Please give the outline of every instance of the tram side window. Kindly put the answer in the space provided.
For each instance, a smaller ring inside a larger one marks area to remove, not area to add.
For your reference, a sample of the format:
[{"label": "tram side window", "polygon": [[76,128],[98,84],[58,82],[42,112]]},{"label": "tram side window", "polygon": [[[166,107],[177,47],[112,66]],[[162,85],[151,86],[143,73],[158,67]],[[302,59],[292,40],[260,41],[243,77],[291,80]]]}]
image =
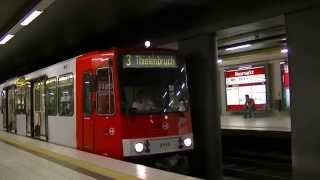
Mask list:
[{"label": "tram side window", "polygon": [[92,76],[90,72],[85,72],[83,76],[83,107],[84,115],[87,116],[91,115],[91,96],[92,80]]},{"label": "tram side window", "polygon": [[17,114],[21,114],[25,113],[25,88],[21,87],[20,87],[16,89],[15,90],[15,110]]},{"label": "tram side window", "polygon": [[58,104],[59,115],[62,116],[73,116],[74,111],[73,90],[73,75],[72,73],[64,75],[60,76],[59,75],[58,84]]},{"label": "tram side window", "polygon": [[55,116],[57,113],[57,103],[56,86],[57,82],[56,77],[52,78],[51,78],[46,81],[46,108],[48,115]]},{"label": "tram side window", "polygon": [[114,103],[114,90],[112,73],[112,69],[110,68],[105,68],[103,69],[98,69],[97,72],[97,114],[102,115],[109,115],[114,113],[115,106]]}]

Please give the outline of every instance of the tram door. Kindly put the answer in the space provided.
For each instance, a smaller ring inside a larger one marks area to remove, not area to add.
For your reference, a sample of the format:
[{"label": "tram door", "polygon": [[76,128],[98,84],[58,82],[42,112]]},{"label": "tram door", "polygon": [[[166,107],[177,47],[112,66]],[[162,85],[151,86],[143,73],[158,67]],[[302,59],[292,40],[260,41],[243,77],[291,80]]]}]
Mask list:
[{"label": "tram door", "polygon": [[47,123],[45,109],[45,80],[43,79],[44,80],[35,81],[33,84],[33,119],[32,123],[33,137],[38,139],[47,140]]},{"label": "tram door", "polygon": [[25,107],[26,111],[26,126],[27,136],[31,137],[32,135],[32,100],[31,85],[27,85],[25,89],[26,90],[25,94],[26,92],[26,100],[25,104],[26,103]]},{"label": "tram door", "polygon": [[7,127],[8,131],[12,133],[16,133],[17,131],[16,115],[15,108],[15,90],[14,86],[8,88],[8,117],[8,123]]},{"label": "tram door", "polygon": [[2,101],[2,107],[3,123],[3,128],[6,132],[7,130],[7,91],[5,90],[3,90],[1,99]]},{"label": "tram door", "polygon": [[109,156],[114,155],[118,152],[111,150],[115,143],[115,139],[117,135],[115,124],[115,106],[114,87],[113,82],[112,67],[102,65],[96,69],[96,90],[95,95],[96,99],[95,102],[96,106],[95,110],[93,114],[95,120],[95,124],[94,128],[96,141],[95,142],[95,152],[101,154]]},{"label": "tram door", "polygon": [[84,150],[91,152],[93,151],[94,145],[94,120],[92,117],[92,98],[93,96],[92,91],[93,83],[92,78],[92,74],[93,73],[88,70],[83,73],[82,83],[83,97],[83,116],[82,114],[83,120],[83,146]]},{"label": "tram door", "polygon": [[[114,139],[115,132],[115,128],[112,124],[115,122],[114,118],[114,114],[115,108],[112,71],[112,68],[101,65],[103,67],[96,67],[95,71],[91,72],[88,71],[83,74],[83,114],[83,140],[84,150],[89,151],[93,151],[97,153],[107,155],[106,149],[108,149],[108,146],[112,146],[112,139]],[[90,80],[95,79],[95,82]],[[92,78],[93,75],[96,78]]]}]

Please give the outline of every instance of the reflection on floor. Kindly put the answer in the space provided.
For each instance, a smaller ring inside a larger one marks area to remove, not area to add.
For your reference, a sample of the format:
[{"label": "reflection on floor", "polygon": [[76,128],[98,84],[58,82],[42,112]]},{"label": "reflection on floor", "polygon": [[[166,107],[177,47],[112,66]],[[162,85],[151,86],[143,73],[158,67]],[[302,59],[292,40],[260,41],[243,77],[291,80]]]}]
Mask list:
[{"label": "reflection on floor", "polygon": [[37,156],[25,151],[16,148],[10,145],[0,142],[0,179],[7,180],[18,180],[22,179],[31,180],[70,180],[87,179],[85,180],[96,179],[89,176],[60,165]]},{"label": "reflection on floor", "polygon": [[224,129],[229,129],[248,130],[269,131],[277,131],[290,132],[291,130],[291,121],[289,113],[274,113],[271,115],[267,116],[263,116],[259,115],[254,118],[246,119],[241,115],[225,115],[221,116],[221,128]]}]

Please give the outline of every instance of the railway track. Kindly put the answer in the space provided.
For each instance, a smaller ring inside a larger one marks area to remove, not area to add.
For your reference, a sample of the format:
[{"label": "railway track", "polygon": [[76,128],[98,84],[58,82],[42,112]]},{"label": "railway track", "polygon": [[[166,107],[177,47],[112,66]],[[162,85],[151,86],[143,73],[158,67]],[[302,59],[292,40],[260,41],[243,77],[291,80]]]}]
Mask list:
[{"label": "railway track", "polygon": [[223,169],[224,175],[243,179],[254,180],[290,180],[292,171],[291,162],[291,142],[290,133],[269,132],[261,133],[263,132],[245,131],[238,132],[236,131],[232,132],[224,132],[222,137],[223,149]]}]

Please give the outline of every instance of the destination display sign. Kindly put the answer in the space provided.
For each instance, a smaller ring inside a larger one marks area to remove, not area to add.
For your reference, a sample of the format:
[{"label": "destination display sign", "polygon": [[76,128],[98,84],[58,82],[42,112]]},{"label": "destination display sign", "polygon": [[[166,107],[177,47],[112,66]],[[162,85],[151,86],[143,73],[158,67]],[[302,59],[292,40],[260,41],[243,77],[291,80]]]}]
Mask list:
[{"label": "destination display sign", "polygon": [[147,55],[131,54],[127,54],[123,56],[123,68],[176,68],[177,66],[176,56],[170,55],[153,55],[149,54]]},{"label": "destination display sign", "polygon": [[15,81],[15,84],[18,86],[23,86],[31,83],[24,78],[26,77],[21,77],[19,78]]}]

